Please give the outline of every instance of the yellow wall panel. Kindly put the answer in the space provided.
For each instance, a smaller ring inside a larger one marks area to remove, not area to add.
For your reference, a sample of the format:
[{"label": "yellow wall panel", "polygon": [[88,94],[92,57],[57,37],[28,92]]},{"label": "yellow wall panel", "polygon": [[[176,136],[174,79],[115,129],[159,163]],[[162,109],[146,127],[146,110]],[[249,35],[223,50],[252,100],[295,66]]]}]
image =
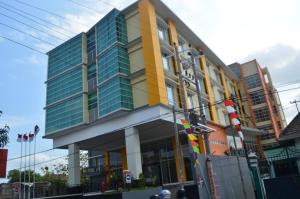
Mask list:
[{"label": "yellow wall panel", "polygon": [[163,104],[167,105],[168,103],[166,89],[164,73],[162,64],[162,60],[159,40],[157,30],[157,26],[155,9],[149,0],[141,0],[139,3],[140,25],[142,38],[142,44],[144,57],[146,78],[147,78],[148,98],[148,104],[151,106],[159,104]]},{"label": "yellow wall panel", "polygon": [[[177,32],[176,27],[173,21],[169,20],[168,22],[169,28],[170,41],[173,46],[174,42],[177,46],[178,44],[178,36]],[[188,100],[187,88],[184,84],[184,91],[183,91],[187,106],[188,107],[190,107]],[[183,101],[180,89],[180,84],[178,79],[177,85],[179,92],[180,105]],[[177,74],[178,70],[178,65],[177,65],[174,57],[173,58],[173,62],[175,67],[175,71]],[[183,71],[182,65],[180,63],[181,71]]]},{"label": "yellow wall panel", "polygon": [[210,78],[207,65],[206,66],[206,61],[205,56],[202,56],[200,59],[201,69],[202,67],[205,77],[205,83],[208,96],[209,100],[211,114],[211,117],[212,121],[217,122],[218,122],[217,114],[216,109],[214,98],[213,94],[212,87],[210,80]]}]

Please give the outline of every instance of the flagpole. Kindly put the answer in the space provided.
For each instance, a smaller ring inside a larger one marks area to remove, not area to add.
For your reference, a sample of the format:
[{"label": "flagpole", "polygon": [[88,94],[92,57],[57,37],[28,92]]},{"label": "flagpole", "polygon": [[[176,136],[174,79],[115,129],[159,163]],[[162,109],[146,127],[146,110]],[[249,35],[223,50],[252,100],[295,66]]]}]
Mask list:
[{"label": "flagpole", "polygon": [[30,199],[30,178],[31,172],[30,174],[31,170],[30,172],[31,167],[30,163],[31,153],[31,142],[30,138],[31,140],[30,135],[32,133],[29,133],[29,140],[28,138],[29,146],[29,154],[28,152],[29,156],[29,160],[28,163],[29,167],[28,174],[29,174],[28,187],[28,199]]},{"label": "flagpole", "polygon": [[22,151],[23,145],[23,138],[21,138],[21,154],[20,163],[19,178],[19,199],[23,198],[22,197],[21,193],[22,195],[22,173],[21,175],[22,169],[22,161],[23,149]]},{"label": "flagpole", "polygon": [[34,162],[33,169],[34,167],[33,171],[34,169],[33,174],[33,198],[35,198],[35,193],[36,187],[35,182],[36,178],[35,173],[35,164],[36,148],[36,138],[38,133],[40,129],[39,128],[37,124],[34,128]]},{"label": "flagpole", "polygon": [[[26,152],[27,142],[25,139],[25,159],[24,174],[24,188],[23,193],[24,199],[26,198],[26,184],[25,186],[26,182],[26,154],[27,156]],[[28,136],[26,134],[23,135]]]},{"label": "flagpole", "polygon": [[33,162],[34,160],[33,169],[33,198],[35,198],[35,187],[36,189],[35,184],[35,179],[36,181],[35,176],[36,178],[35,173],[35,162],[36,148],[36,134],[34,133],[35,134],[34,137],[34,158]]}]

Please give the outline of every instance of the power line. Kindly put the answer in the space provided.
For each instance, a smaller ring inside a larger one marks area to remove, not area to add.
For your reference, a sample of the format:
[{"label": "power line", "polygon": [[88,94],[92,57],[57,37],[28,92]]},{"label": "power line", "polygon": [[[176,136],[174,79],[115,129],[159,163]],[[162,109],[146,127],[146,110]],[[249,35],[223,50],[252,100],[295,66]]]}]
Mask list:
[{"label": "power line", "polygon": [[38,21],[27,16],[19,13],[15,11],[10,9],[11,8],[7,8],[1,5],[0,6],[1,8],[9,11],[16,14],[21,16],[27,19],[28,20],[29,20],[34,22],[40,26],[44,27],[42,28],[47,28],[47,29],[62,35],[69,37],[70,40],[70,35],[64,33],[54,29],[50,26],[43,24]]},{"label": "power line", "polygon": [[105,14],[93,8],[91,8],[82,4],[72,0],[67,0],[70,2],[78,6],[89,10],[94,10],[92,11],[97,12],[101,14]]},{"label": "power line", "polygon": [[50,21],[45,20],[42,18],[34,15],[30,13],[24,11],[15,7],[10,5],[3,2],[0,2],[1,3],[8,7],[12,8],[22,13],[27,14],[27,15],[35,18],[46,23],[48,23],[56,27],[64,30],[69,32],[73,34],[78,34],[74,32],[72,32],[69,30],[65,28],[53,23]]},{"label": "power line", "polygon": [[41,11],[47,13],[51,15],[53,15],[62,19],[67,20],[71,20],[75,22],[84,26],[84,27],[88,27],[86,25],[81,23],[77,20],[72,19],[68,19],[65,17],[53,12],[43,8],[41,8],[31,4],[18,0],[13,0],[19,3],[27,6]]},{"label": "power line", "polygon": [[33,35],[34,34],[27,33],[23,31],[16,28],[10,26],[6,24],[0,22],[0,25],[4,26],[19,32],[25,35],[27,35],[40,41],[44,42],[53,46],[54,46],[56,45],[45,40],[39,38]]},{"label": "power line", "polygon": [[297,84],[300,83],[300,80],[294,80],[296,81],[292,81],[280,84],[277,86],[275,86],[276,88],[281,87],[285,87],[293,84]]},{"label": "power line", "polygon": [[[37,154],[43,153],[54,150],[59,150],[57,149],[51,148],[53,149],[48,149],[34,153]],[[20,159],[21,157],[12,157],[14,158],[7,159],[7,161],[11,161]],[[23,159],[24,157],[26,158],[30,156],[34,154],[29,155],[28,153],[28,155],[24,156],[26,155],[22,156]]]},{"label": "power line", "polygon": [[45,55],[47,54],[43,52],[27,45],[21,43],[11,39],[4,36],[0,35],[1,38],[5,39],[14,43],[22,46],[32,50],[41,54]]},{"label": "power line", "polygon": [[64,40],[56,36],[52,35],[48,33],[45,31],[39,29],[35,27],[21,21],[15,18],[2,13],[0,13],[0,15],[4,16],[14,21],[18,21],[17,22],[22,24],[26,26],[36,30],[45,34],[49,36],[50,35],[53,37],[54,37],[62,41],[64,41]]}]

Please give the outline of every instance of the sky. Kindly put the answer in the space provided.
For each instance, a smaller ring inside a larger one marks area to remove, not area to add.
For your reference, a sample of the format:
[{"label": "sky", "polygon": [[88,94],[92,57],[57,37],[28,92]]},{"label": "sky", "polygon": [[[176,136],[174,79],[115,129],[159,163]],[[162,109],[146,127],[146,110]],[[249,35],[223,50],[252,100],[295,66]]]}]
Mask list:
[{"label": "sky", "polygon": [[[277,0],[229,0],[225,1],[219,0],[162,0],[227,64],[238,62],[242,63],[256,58],[262,67],[268,66],[274,84],[279,91],[292,89],[288,91],[279,92],[284,111],[288,122],[298,113],[294,105],[289,102],[295,99],[300,100],[300,89],[293,89],[300,86],[300,74],[299,70],[300,60],[300,13],[297,9],[300,5],[300,1],[296,0],[281,1]],[[12,0],[8,1],[0,0],[0,35],[32,47],[42,52],[46,52],[71,37],[81,32],[86,31],[114,7],[121,9],[135,1],[131,0],[54,0],[49,1],[27,0],[25,2],[54,13],[50,14],[23,4],[24,0]],[[45,85],[47,70],[47,56],[11,42],[0,37],[0,109],[4,113],[0,119],[0,126],[7,124],[11,127],[9,148],[9,159],[20,156],[20,144],[16,142],[17,133],[33,132],[34,125],[39,125],[41,130],[37,138],[37,151],[52,149],[52,141],[43,139],[45,120],[45,96],[46,92]],[[49,161],[53,158],[66,155],[66,151],[60,150],[53,150],[46,153],[37,154],[37,168],[63,161],[63,157],[54,161]],[[29,15],[23,14],[23,16],[16,14],[16,8],[47,21],[47,23],[36,18],[28,19]],[[19,168],[20,160],[10,160],[8,164],[8,170]],[[25,32],[32,36],[29,36],[17,31],[12,28]],[[36,29],[30,28],[24,24],[30,25]],[[7,179],[0,179],[4,183]],[[18,22],[13,19],[23,22],[23,24]]]}]

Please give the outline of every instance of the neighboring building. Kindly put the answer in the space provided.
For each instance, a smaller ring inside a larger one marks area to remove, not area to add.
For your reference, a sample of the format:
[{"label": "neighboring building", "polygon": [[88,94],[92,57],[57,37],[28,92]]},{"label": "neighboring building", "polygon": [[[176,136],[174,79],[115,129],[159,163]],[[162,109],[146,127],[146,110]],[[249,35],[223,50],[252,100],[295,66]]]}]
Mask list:
[{"label": "neighboring building", "polygon": [[248,108],[249,112],[248,115],[252,120],[253,127],[255,127],[261,130],[265,131],[262,140],[262,144],[266,147],[272,146],[276,142],[279,137],[282,130],[286,125],[286,122],[279,96],[277,91],[273,86],[270,74],[267,68],[262,68],[256,60],[253,60],[242,64],[236,63],[230,65],[229,67],[239,76],[241,80],[240,82],[244,84],[245,98],[241,99],[249,106]]},{"label": "neighboring building", "polygon": [[[97,157],[90,160],[90,167],[98,168],[89,173],[93,182],[98,183],[102,181],[110,182],[114,176],[122,176],[122,171],[128,169],[132,172],[134,177],[138,178],[140,173],[144,174],[146,181],[159,184],[178,182],[178,159],[182,158],[184,180],[192,180],[192,169],[186,136],[181,136],[181,143],[184,157],[177,157],[173,125],[172,106],[182,108],[177,72],[177,67],[172,56],[173,50],[172,43],[178,44],[180,51],[191,46],[202,51],[204,55],[197,60],[197,72],[200,77],[201,93],[208,125],[216,130],[209,137],[211,152],[215,155],[225,155],[230,147],[228,141],[233,137],[225,132],[226,128],[229,124],[229,119],[223,101],[231,95],[237,96],[237,110],[241,117],[242,123],[249,133],[254,132],[254,144],[257,131],[250,127],[256,127],[246,116],[251,110],[242,99],[244,92],[238,76],[228,67],[164,4],[160,1],[140,0],[121,11],[114,9],[105,16],[86,33],[82,33],[67,41],[49,52],[47,85],[46,116],[46,127],[45,138],[52,139],[54,148],[69,149],[69,185],[74,186],[80,184],[79,155],[79,150],[88,150],[91,157]],[[189,108],[199,108],[195,86],[192,84],[184,89]],[[193,72],[189,69],[183,73],[193,81]],[[199,140],[203,153],[205,149],[202,139]],[[181,58],[188,58],[187,53],[181,53]],[[182,114],[178,113],[178,118],[183,118]]]},{"label": "neighboring building", "polygon": [[265,156],[268,162],[272,172],[272,177],[277,177],[289,175],[300,175],[300,114],[298,114],[287,126],[282,132],[279,138],[279,143],[271,148],[265,150]]}]

